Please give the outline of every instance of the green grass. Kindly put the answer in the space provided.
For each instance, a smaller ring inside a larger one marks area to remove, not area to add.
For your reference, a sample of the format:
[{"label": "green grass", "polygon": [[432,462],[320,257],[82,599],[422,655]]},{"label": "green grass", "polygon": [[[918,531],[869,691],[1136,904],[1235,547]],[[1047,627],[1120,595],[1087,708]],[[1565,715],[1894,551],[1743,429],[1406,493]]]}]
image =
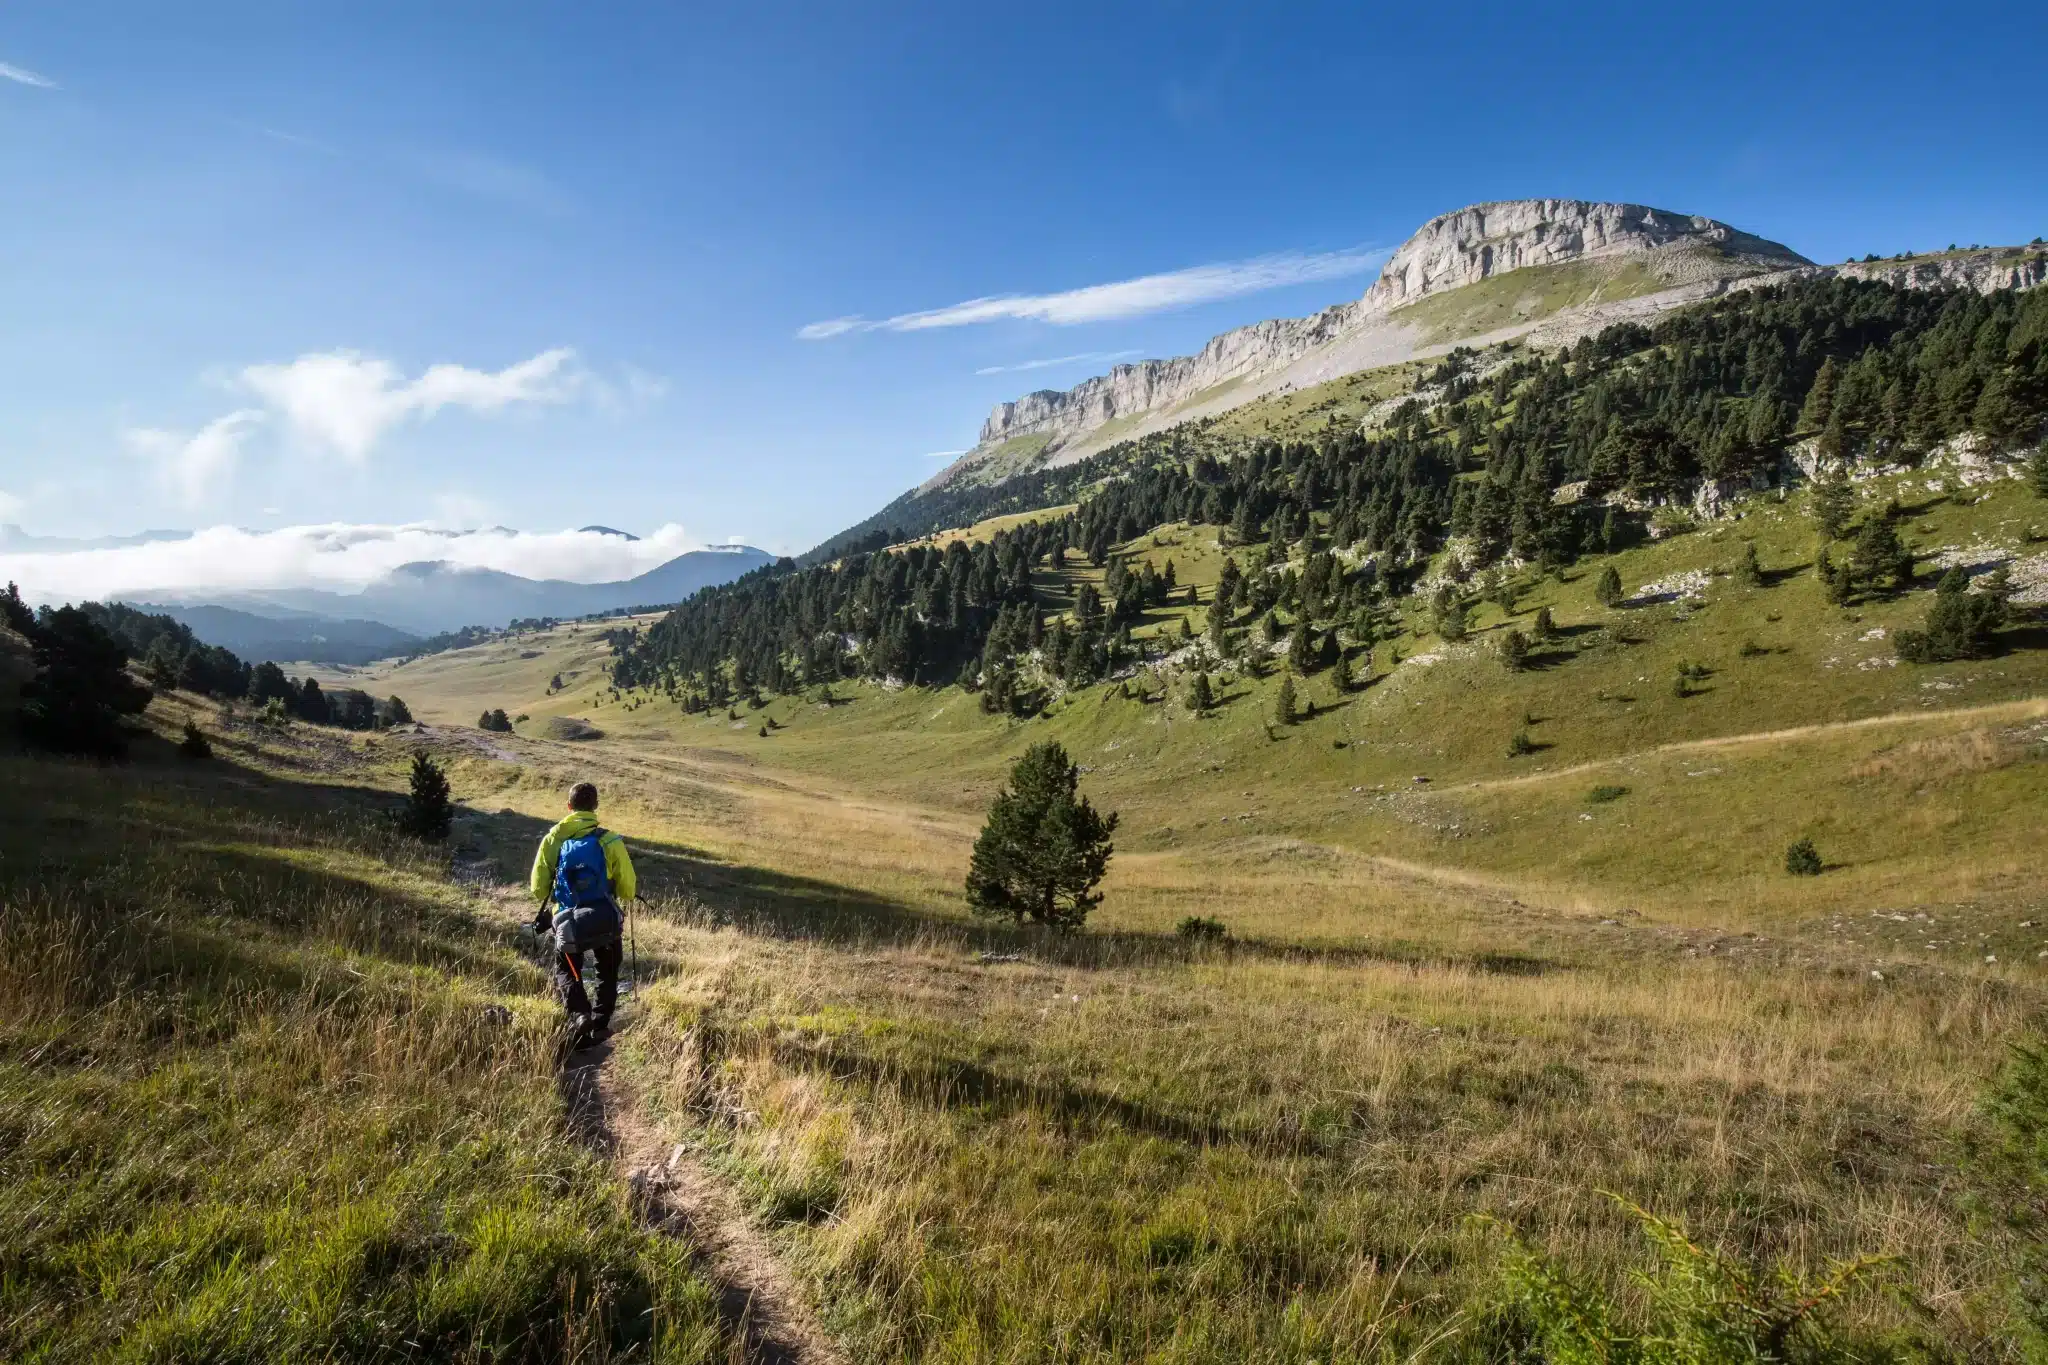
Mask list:
[{"label": "green grass", "polygon": [[[140,924],[251,925],[262,962],[176,986],[199,1111],[252,1116],[212,1149],[239,1154],[255,1197],[189,1167],[148,1216],[211,1208],[292,1267],[356,1235],[317,1210],[361,1202],[365,1228],[431,1226],[440,1271],[349,1293],[418,1329],[485,1240],[449,1208],[505,1207],[534,1182],[616,1200],[601,1168],[550,1133],[542,1007],[529,969],[426,860],[391,855],[338,786],[392,790],[408,745],[429,741],[451,757],[467,841],[515,878],[570,780],[594,779],[654,902],[639,927],[649,982],[619,1061],[666,1139],[691,1145],[745,1200],[856,1360],[1294,1361],[1502,1358],[1531,1346],[1542,1324],[1513,1292],[1511,1245],[1469,1215],[1510,1223],[1544,1259],[1626,1308],[1652,1255],[1619,1197],[1682,1223],[1714,1257],[1815,1280],[1838,1258],[1896,1256],[1886,1287],[1844,1301],[1841,1329],[1872,1357],[2006,1359],[2008,1241],[1973,1222],[1955,1155],[1983,1085],[2048,1008],[2048,942],[2036,847],[2048,776],[2048,655],[2024,629],[1997,659],[1920,668],[1887,664],[1889,632],[1920,619],[1930,592],[1831,607],[1810,574],[1814,539],[1798,496],[1612,557],[1627,589],[1695,573],[1701,595],[1605,609],[1592,597],[1602,558],[1525,587],[1513,617],[1481,604],[1467,644],[1445,647],[1413,600],[1356,691],[1306,679],[1309,720],[1269,726],[1276,677],[1220,674],[1217,711],[1189,716],[1172,677],[1072,692],[1035,719],[988,717],[969,692],[837,683],[835,705],[783,697],[733,723],[641,697],[609,702],[591,634],[566,630],[409,664],[386,678],[420,712],[467,724],[486,703],[534,715],[515,737],[223,736],[220,792],[177,769],[16,768],[56,792],[27,826],[37,850],[75,818],[98,859],[145,858]],[[1123,815],[1105,901],[1085,935],[1062,941],[968,919],[960,884],[979,817],[1013,757],[1043,737],[1066,744],[1094,801]],[[2014,482],[1950,501],[1926,471],[1864,486],[1866,500],[1900,494],[1917,549],[1995,540],[2027,552],[2048,514]],[[614,1304],[661,1291],[702,1302],[620,1214],[577,1244],[560,1225],[521,1224],[556,1266],[605,1266]],[[1202,588],[1197,629],[1223,556],[1214,527],[1169,526],[1120,547]],[[160,1312],[141,1281],[118,1279],[116,1325],[89,1337],[83,1288],[52,1318],[87,1342],[137,1341]],[[90,1054],[169,1076],[161,1028],[122,1015]],[[492,1280],[490,1321],[583,1322],[577,1302]],[[1564,633],[1522,673],[1503,668],[1489,642],[1547,605]],[[126,1102],[86,1102],[22,1062],[38,1103],[85,1133]],[[278,1097],[320,1115],[345,1083],[342,1153],[315,1152]],[[125,1162],[219,1126],[171,1105]],[[1075,559],[1036,582],[1048,610],[1100,573]],[[531,1163],[464,1167],[449,1150],[504,1140]],[[604,739],[549,742],[544,716],[588,716]],[[1785,847],[1803,836],[1823,855],[1821,876],[1788,876]],[[1190,916],[1223,924],[1228,943],[1189,942],[1175,931]],[[505,1033],[479,1030],[472,1007],[504,1001],[515,1013]],[[294,1204],[283,1170],[310,1167],[320,1200]],[[34,884],[105,889],[85,862]],[[1748,588],[1732,573],[1754,542],[1767,583]],[[250,1204],[310,1210],[287,1226],[261,1222]],[[25,1059],[57,1030],[40,1024],[6,1055]],[[363,1132],[452,1135],[382,1146]],[[1181,606],[1141,628],[1175,632]],[[48,1018],[95,1018],[81,999]]]},{"label": "green grass", "polygon": [[1486,335],[1508,327],[1539,321],[1562,311],[1595,303],[1618,301],[1670,288],[1674,283],[1648,263],[1630,258],[1619,263],[1591,260],[1527,267],[1498,274],[1476,283],[1426,297],[1396,309],[1391,316],[1396,321],[1419,327],[1424,345]]},{"label": "green grass", "polygon": [[[714,1295],[679,1245],[639,1230],[609,1164],[567,1139],[554,1078],[556,1010],[509,934],[448,880],[447,856],[394,838],[359,784],[385,781],[389,771],[344,744],[327,755],[336,783],[286,775],[286,749],[197,712],[233,759],[187,765],[153,739],[123,768],[0,757],[0,786],[10,817],[0,831],[0,930],[10,947],[0,975],[0,1356],[19,1361],[725,1359]],[[194,712],[160,700],[156,724]]]}]

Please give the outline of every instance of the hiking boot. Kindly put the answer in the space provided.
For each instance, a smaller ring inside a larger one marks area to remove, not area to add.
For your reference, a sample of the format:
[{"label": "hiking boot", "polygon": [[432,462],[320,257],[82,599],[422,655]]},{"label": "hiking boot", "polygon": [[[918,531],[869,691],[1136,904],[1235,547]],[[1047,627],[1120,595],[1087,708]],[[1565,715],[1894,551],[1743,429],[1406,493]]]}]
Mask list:
[{"label": "hiking boot", "polygon": [[611,1032],[608,1019],[594,1017],[588,1022],[583,1031],[585,1045],[597,1045],[608,1041]]}]

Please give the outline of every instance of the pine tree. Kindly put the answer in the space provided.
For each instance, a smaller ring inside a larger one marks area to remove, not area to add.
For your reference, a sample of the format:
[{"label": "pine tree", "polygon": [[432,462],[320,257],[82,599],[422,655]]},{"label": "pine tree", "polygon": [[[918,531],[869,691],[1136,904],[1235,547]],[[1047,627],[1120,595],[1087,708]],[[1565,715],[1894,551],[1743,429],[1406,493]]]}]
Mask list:
[{"label": "pine tree", "polygon": [[1852,577],[1852,585],[1875,587],[1879,579],[1889,579],[1895,588],[1911,587],[1913,579],[1914,556],[1904,545],[1896,531],[1896,503],[1886,512],[1868,516],[1859,530],[1847,570]]},{"label": "pine tree", "polygon": [[1609,608],[1617,607],[1624,597],[1622,584],[1617,568],[1611,564],[1604,567],[1596,583],[1595,590],[1596,600],[1602,605]]},{"label": "pine tree", "polygon": [[1558,633],[1550,607],[1546,605],[1538,608],[1532,624],[1532,636],[1538,642],[1550,642],[1558,638]]},{"label": "pine tree", "polygon": [[1528,638],[1518,629],[1510,629],[1502,637],[1498,647],[1501,660],[1510,671],[1521,671],[1527,667],[1530,650]]},{"label": "pine tree", "polygon": [[1078,795],[1078,770],[1058,742],[1034,744],[1013,767],[1008,785],[996,795],[972,852],[966,887],[969,904],[979,914],[1032,921],[1062,930],[1078,930],[1101,897],[1095,890],[1105,872],[1113,849],[1110,838],[1118,824],[1117,814],[1099,815],[1086,797]]},{"label": "pine tree", "polygon": [[1190,681],[1188,703],[1191,711],[1198,716],[1206,714],[1214,705],[1213,691],[1206,671],[1197,670]]},{"label": "pine tree", "polygon": [[1743,555],[1737,566],[1736,575],[1739,581],[1752,588],[1761,586],[1763,582],[1763,575],[1754,542],[1747,542],[1744,547]]},{"label": "pine tree", "polygon": [[1335,689],[1340,695],[1351,692],[1355,685],[1350,658],[1340,651],[1332,665],[1331,680]]},{"label": "pine tree", "polygon": [[384,723],[388,726],[393,726],[413,723],[414,719],[406,704],[395,694],[386,699],[382,709]]},{"label": "pine tree", "polygon": [[1283,675],[1276,690],[1274,702],[1274,718],[1277,723],[1286,726],[1292,726],[1298,718],[1296,692],[1292,674]]},{"label": "pine tree", "polygon": [[1313,668],[1312,627],[1304,620],[1296,625],[1289,644],[1288,665],[1295,673],[1306,675]]},{"label": "pine tree", "polygon": [[[141,714],[151,702],[151,691],[127,675],[127,648],[78,607],[68,606],[39,614],[27,627],[36,673],[21,689],[22,702],[17,719],[22,739],[29,745],[54,751],[110,759],[124,757],[128,745],[124,719]],[[9,621],[19,621],[22,613],[10,609]]]},{"label": "pine tree", "polygon": [[2029,481],[2036,496],[2048,499],[2048,442],[2044,442],[2036,451],[2029,461]]},{"label": "pine tree", "polygon": [[1844,535],[1855,510],[1855,492],[1838,467],[1829,464],[1814,482],[1811,503],[1811,508],[1817,528],[1826,541],[1840,540]]},{"label": "pine tree", "polygon": [[425,751],[421,750],[414,754],[410,775],[410,788],[407,801],[397,818],[400,832],[425,841],[438,842],[448,837],[454,813],[450,785],[444,772]]},{"label": "pine tree", "polygon": [[1816,434],[1824,429],[1834,415],[1835,398],[1838,385],[1839,373],[1833,358],[1829,357],[1822,364],[1807,395],[1799,417],[1799,430]]}]

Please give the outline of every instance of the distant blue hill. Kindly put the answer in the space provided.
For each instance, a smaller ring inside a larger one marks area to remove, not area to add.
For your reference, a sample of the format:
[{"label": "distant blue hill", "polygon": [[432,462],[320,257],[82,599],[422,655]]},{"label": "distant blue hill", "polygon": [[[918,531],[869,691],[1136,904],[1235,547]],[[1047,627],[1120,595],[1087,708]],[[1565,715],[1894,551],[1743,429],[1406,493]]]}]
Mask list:
[{"label": "distant blue hill", "polygon": [[358,663],[402,651],[417,638],[477,626],[500,628],[517,619],[543,617],[569,618],[624,608],[666,606],[775,562],[769,553],[752,547],[736,546],[687,552],[633,579],[594,584],[528,579],[498,571],[428,560],[404,565],[357,594],[311,589],[126,594],[126,600],[174,615],[209,643],[221,644],[251,659]]}]

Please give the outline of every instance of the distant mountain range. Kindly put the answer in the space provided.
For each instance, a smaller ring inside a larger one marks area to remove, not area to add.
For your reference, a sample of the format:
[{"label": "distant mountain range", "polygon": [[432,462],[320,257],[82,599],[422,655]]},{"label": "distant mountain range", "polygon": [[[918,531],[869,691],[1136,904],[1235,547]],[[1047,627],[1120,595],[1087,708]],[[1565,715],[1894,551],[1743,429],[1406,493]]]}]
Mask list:
[{"label": "distant mountain range", "polygon": [[148,530],[131,535],[76,538],[31,535],[15,524],[0,524],[0,552],[68,552],[124,548],[156,543],[189,540],[193,533],[187,530]]},{"label": "distant mountain range", "polygon": [[199,590],[128,596],[131,605],[166,613],[188,625],[202,639],[253,659],[355,663],[406,651],[423,637],[472,626],[503,627],[515,619],[576,617],[623,608],[675,604],[703,588],[728,582],[775,561],[767,552],[746,545],[689,551],[646,573],[627,580],[589,584],[557,580],[533,580],[494,570],[429,561],[406,564],[356,594],[316,589],[282,589],[225,593]]}]

